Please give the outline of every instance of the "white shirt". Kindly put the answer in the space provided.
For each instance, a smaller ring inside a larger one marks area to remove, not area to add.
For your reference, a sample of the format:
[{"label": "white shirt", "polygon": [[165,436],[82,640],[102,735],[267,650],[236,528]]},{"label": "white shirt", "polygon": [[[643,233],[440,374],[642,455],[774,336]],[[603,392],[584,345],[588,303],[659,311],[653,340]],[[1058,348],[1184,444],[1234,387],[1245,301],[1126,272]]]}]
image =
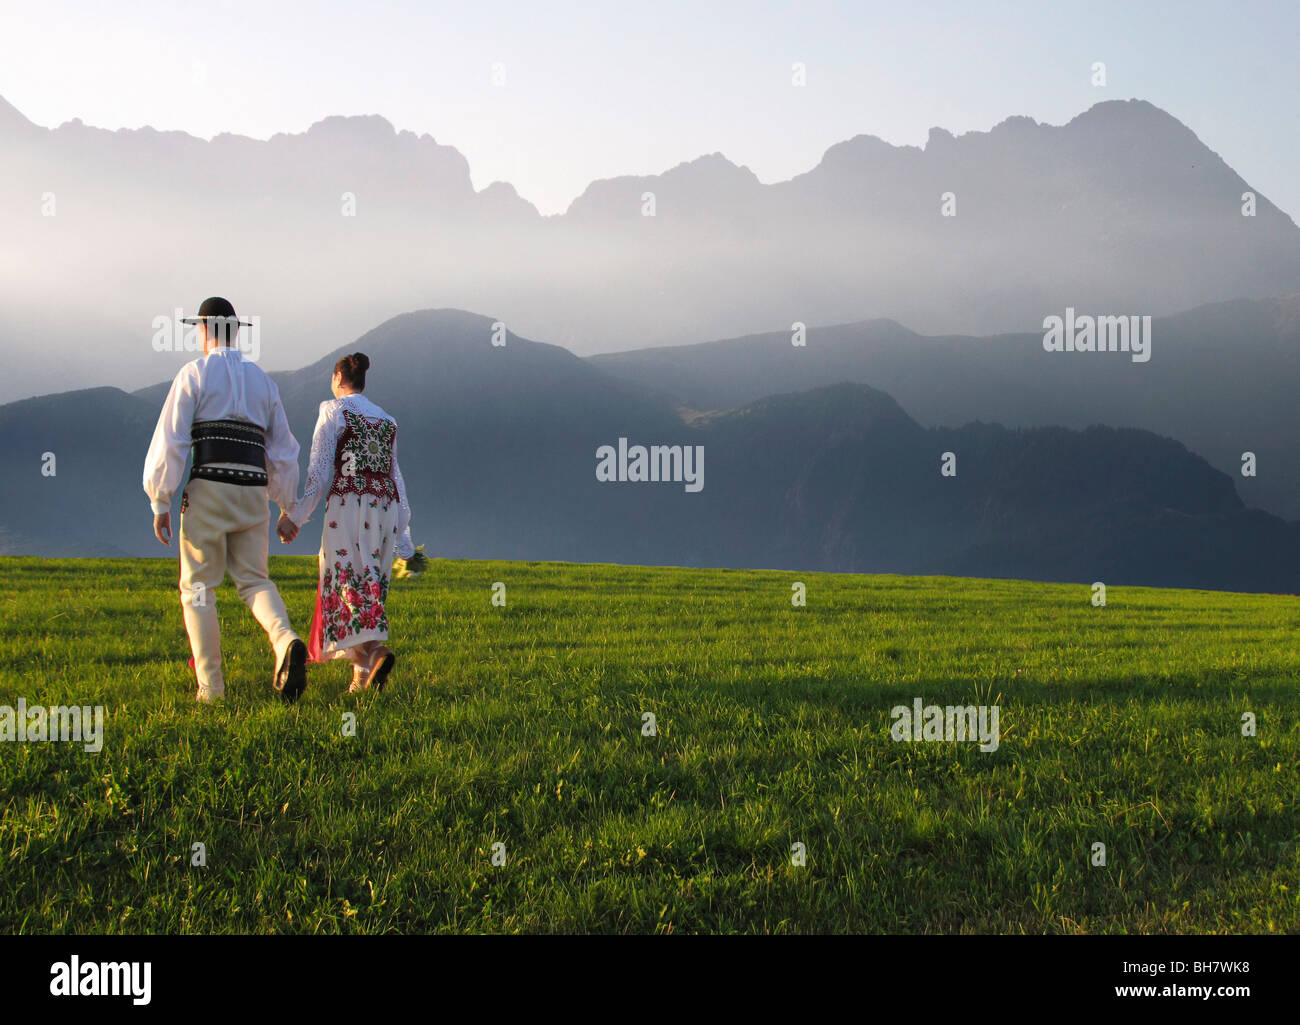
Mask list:
[{"label": "white shirt", "polygon": [[[343,415],[345,409],[372,420],[382,419],[397,422],[382,409],[359,392],[321,403],[317,423],[314,431],[307,480],[302,498],[290,509],[285,510],[294,524],[301,528],[324,495],[328,494],[333,482],[338,439],[345,426]],[[397,489],[400,506],[397,553],[400,558],[410,558],[415,552],[409,529],[411,513],[403,478],[397,460],[395,438],[392,449],[392,477]]]},{"label": "white shirt", "polygon": [[276,384],[254,363],[245,362],[239,348],[218,346],[182,367],[175,377],[157,423],[145,463],[143,484],[155,515],[167,512],[181,479],[191,446],[191,425],[196,421],[231,419],[250,423],[264,430],[268,495],[283,510],[292,505],[297,492],[299,446],[289,429]]}]

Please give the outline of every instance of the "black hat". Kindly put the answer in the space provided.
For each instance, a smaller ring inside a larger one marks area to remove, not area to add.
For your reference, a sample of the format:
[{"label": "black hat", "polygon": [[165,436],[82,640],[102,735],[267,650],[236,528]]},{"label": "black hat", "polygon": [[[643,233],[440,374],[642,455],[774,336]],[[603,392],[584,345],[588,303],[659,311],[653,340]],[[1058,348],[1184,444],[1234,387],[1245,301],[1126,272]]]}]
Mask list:
[{"label": "black hat", "polygon": [[233,306],[227,299],[220,297],[209,297],[203,301],[196,316],[182,319],[183,324],[195,324],[201,321],[234,321],[240,326],[253,327],[251,323],[238,320]]}]

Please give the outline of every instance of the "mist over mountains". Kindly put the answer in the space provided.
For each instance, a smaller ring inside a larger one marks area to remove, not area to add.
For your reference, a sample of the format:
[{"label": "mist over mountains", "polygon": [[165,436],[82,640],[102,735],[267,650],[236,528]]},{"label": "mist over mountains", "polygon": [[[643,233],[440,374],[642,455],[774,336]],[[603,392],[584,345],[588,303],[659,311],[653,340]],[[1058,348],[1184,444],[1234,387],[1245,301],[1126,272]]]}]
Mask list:
[{"label": "mist over mountains", "polygon": [[[1246,508],[1231,478],[1176,441],[1134,428],[1010,428],[986,423],[925,427],[883,390],[853,382],[783,392],[703,414],[562,349],[510,334],[501,348],[491,345],[492,319],[456,310],[427,310],[396,317],[300,371],[275,375],[306,466],[311,431],[338,355],[360,349],[373,360],[366,393],[399,420],[398,451],[414,509],[412,533],[434,556],[975,575],[1295,593],[1300,575],[1300,524]],[[0,472],[23,498],[0,509],[0,554],[174,555],[153,540],[148,505],[140,486],[142,461],[167,385],[161,383],[130,393],[104,387],[0,405],[0,429],[9,441],[0,457]],[[680,483],[608,483],[596,479],[597,450],[625,438],[628,445],[703,446],[704,489],[693,494]],[[319,517],[292,546],[273,549],[309,554],[319,545]],[[56,454],[57,475],[41,476],[43,453]],[[940,474],[944,453],[955,455],[957,476]]]},{"label": "mist over mountains", "polygon": [[[304,132],[259,141],[226,134],[210,140],[150,129],[104,131],[75,122],[45,130],[0,99],[0,224],[0,343],[12,364],[0,385],[0,400],[107,383],[127,388],[170,375],[190,354],[157,354],[150,347],[152,319],[215,293],[230,296],[241,313],[262,316],[266,366],[301,366],[404,308],[451,307],[483,311],[523,336],[545,338],[581,355],[744,335],[800,322],[815,326],[887,317],[925,334],[1031,332],[1068,305],[1096,313],[1169,315],[1205,303],[1294,293],[1300,281],[1300,228],[1262,195],[1253,218],[1241,216],[1246,182],[1178,120],[1144,101],[1103,101],[1061,127],[1013,116],[990,130],[956,136],[934,128],[925,147],[896,147],[865,134],[834,145],[808,173],[768,185],[716,152],[658,174],[595,181],[559,216],[543,217],[506,182],[475,191],[466,160],[454,147],[394,128],[381,117],[329,117]],[[943,194],[952,193],[956,216],[942,216]]]},{"label": "mist over mountains", "polygon": [[[361,348],[373,361],[368,394],[395,416],[417,539],[441,556],[1000,576],[1295,593],[1300,575],[1300,403],[1300,229],[1175,118],[1142,100],[1102,102],[1059,127],[1019,117],[958,137],[934,128],[925,147],[896,147],[864,134],[831,147],[808,173],[767,185],[717,152],[657,174],[594,181],[563,215],[544,217],[506,182],[475,191],[466,159],[452,146],[393,127],[381,117],[330,117],[299,134],[202,140],[177,132],[36,126],[0,99],[0,345],[8,367],[0,385],[0,404],[0,471],[13,486],[0,512],[0,554],[159,555],[139,481],[142,461],[170,377],[194,352],[155,350],[153,322],[219,293],[260,322],[261,363],[275,373],[305,466],[311,433],[337,355]],[[1118,353],[1044,351],[1044,317],[1082,315],[1152,317],[1150,361]],[[702,452],[704,487],[597,479],[597,451],[643,445]],[[315,552],[319,522],[287,550]],[[1245,452],[1255,455],[1257,476],[1240,475]],[[504,347],[491,344],[496,321],[508,328]],[[794,325],[806,325],[806,345],[791,345]]]}]

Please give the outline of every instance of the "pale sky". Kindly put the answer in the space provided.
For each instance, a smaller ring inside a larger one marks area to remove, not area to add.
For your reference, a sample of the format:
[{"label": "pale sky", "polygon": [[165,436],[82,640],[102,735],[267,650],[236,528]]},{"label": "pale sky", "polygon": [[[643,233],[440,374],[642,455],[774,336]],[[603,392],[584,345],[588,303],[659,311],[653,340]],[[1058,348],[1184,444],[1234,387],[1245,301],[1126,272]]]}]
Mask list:
[{"label": "pale sky", "polygon": [[[1217,2],[869,2],[692,0],[525,3],[478,0],[451,3],[209,2],[201,5],[149,0],[126,4],[0,0],[0,94],[36,124],[52,127],[76,117],[94,126],[176,128],[205,138],[226,131],[264,139],[277,132],[300,132],[330,114],[381,114],[398,128],[429,134],[467,156],[476,189],[506,179],[544,213],[561,213],[593,178],[653,173],[717,150],[772,183],[813,168],[828,146],[858,134],[875,134],[894,144],[923,145],[930,127],[982,132],[1012,114],[1060,125],[1101,99],[1145,98],[1181,120],[1257,189],[1296,219],[1300,216],[1296,98],[1300,93],[1300,4],[1294,0]],[[805,63],[807,86],[791,86],[791,65]],[[1106,87],[1090,83],[1095,61],[1106,63]],[[504,66],[505,85],[493,84],[493,64]]]}]

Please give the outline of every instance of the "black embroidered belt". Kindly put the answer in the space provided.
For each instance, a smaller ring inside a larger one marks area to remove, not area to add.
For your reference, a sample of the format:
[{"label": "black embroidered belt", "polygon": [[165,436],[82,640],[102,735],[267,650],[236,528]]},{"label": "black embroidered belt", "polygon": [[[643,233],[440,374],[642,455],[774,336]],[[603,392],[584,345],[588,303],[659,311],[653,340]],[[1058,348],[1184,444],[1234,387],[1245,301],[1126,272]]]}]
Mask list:
[{"label": "black embroidered belt", "polygon": [[192,468],[190,479],[199,479],[212,480],[247,486],[265,486],[269,483],[267,475],[264,471],[212,466],[205,466]]},{"label": "black embroidered belt", "polygon": [[[264,432],[257,426],[246,422],[230,420],[196,421],[192,426],[191,435],[193,462],[191,477],[251,486],[267,485]],[[238,468],[211,465],[219,463],[241,464]]]}]

